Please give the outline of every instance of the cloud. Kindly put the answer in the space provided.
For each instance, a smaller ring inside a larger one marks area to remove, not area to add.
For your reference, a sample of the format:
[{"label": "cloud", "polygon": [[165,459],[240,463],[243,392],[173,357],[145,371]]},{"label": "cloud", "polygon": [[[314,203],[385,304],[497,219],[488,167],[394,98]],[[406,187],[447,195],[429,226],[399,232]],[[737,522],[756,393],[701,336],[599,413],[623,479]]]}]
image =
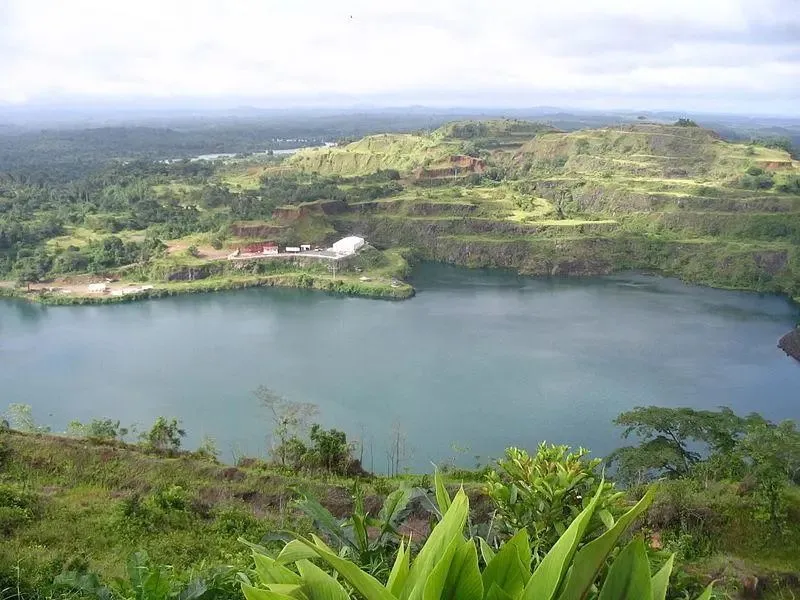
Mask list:
[{"label": "cloud", "polygon": [[684,102],[709,104],[740,98],[742,111],[755,106],[791,111],[800,93],[800,4],[795,0],[703,0],[585,0],[573,3],[463,0],[410,0],[393,4],[362,0],[227,0],[117,0],[0,0],[0,101],[18,102],[65,98],[246,98],[277,104],[292,102],[324,102],[326,98],[395,99],[423,104],[434,100],[460,104],[464,98],[487,98],[497,105],[553,98],[568,106],[573,99],[612,98],[630,104],[644,98],[665,108]]}]

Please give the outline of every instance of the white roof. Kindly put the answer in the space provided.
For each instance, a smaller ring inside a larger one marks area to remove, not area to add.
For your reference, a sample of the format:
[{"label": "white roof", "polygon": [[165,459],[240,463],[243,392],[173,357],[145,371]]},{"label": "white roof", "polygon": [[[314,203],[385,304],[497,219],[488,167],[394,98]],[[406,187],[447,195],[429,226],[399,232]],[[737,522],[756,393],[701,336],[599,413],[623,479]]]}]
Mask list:
[{"label": "white roof", "polygon": [[333,244],[333,249],[344,248],[357,248],[365,244],[364,238],[356,236],[349,236],[344,238],[343,238]]}]

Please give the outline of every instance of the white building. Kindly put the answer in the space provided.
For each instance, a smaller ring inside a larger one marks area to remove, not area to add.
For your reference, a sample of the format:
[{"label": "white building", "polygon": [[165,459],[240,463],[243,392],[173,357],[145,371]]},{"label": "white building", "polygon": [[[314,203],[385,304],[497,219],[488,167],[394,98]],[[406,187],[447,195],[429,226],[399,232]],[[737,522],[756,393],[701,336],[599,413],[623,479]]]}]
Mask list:
[{"label": "white building", "polygon": [[357,236],[348,236],[334,243],[332,247],[333,251],[340,255],[349,255],[354,253],[365,245],[365,239]]},{"label": "white building", "polygon": [[109,288],[108,284],[104,283],[93,283],[88,285],[88,291],[91,293],[103,293],[107,292]]}]

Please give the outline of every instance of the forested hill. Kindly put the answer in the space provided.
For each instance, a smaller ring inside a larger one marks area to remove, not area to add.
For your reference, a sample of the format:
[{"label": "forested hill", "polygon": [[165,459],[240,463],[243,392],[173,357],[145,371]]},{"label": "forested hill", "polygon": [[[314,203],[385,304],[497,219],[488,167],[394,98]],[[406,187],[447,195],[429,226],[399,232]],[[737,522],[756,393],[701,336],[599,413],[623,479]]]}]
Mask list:
[{"label": "forested hill", "polygon": [[[153,158],[174,151],[253,149],[275,133],[272,129],[171,131],[151,145],[157,129],[114,129],[54,133],[47,144],[15,147],[13,154],[31,167],[0,177],[0,281],[0,292],[17,284],[37,295],[78,274],[167,285],[174,281],[208,279],[208,289],[263,281],[264,262],[252,271],[235,270],[223,259],[231,252],[257,242],[325,245],[344,235],[362,235],[380,250],[397,251],[411,257],[471,266],[511,268],[530,275],[597,275],[628,269],[654,271],[709,285],[800,296],[800,169],[783,139],[757,139],[735,144],[685,118],[671,124],[644,121],[566,132],[551,124],[512,119],[453,121],[435,129],[371,134],[359,139],[340,139],[337,145],[302,150],[291,156],[263,152],[218,160],[162,162]],[[408,271],[396,254],[376,261],[381,281],[390,287]],[[350,126],[334,124],[305,130],[311,138],[271,138],[271,144],[293,145],[325,140],[329,132]],[[317,286],[321,273],[292,271],[293,280]],[[350,280],[332,284],[360,285],[354,271]],[[77,147],[111,164],[100,164]],[[117,157],[116,146],[127,150]]]}]

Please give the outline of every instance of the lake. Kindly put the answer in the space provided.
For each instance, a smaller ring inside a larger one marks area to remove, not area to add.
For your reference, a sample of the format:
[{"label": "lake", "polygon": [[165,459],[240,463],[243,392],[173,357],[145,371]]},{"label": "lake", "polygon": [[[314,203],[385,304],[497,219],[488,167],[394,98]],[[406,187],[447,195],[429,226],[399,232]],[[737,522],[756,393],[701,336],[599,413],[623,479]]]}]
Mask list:
[{"label": "lake", "polygon": [[403,302],[380,301],[285,289],[257,289],[176,297],[121,305],[47,307],[16,301],[0,301],[0,412],[10,402],[32,404],[37,421],[62,431],[70,420],[112,417],[126,423],[150,424],[157,415],[180,417],[189,434],[185,445],[194,447],[205,433],[215,437],[226,459],[244,454],[264,456],[270,424],[251,392],[262,383],[288,399],[318,404],[321,423],[366,439],[365,467],[385,472],[387,446],[393,427],[403,431],[410,452],[405,466],[426,473],[433,461],[473,465],[476,457],[498,456],[508,444],[533,448],[541,440],[586,446],[599,456],[622,444],[612,420],[618,413],[638,405],[713,407],[726,405],[741,413],[758,411],[772,419],[799,418],[800,365],[777,349],[776,342],[800,317],[798,309],[783,298],[689,286],[673,279],[636,275],[588,279],[530,279],[503,272],[475,271],[440,265],[421,265],[414,274],[417,297]]}]

